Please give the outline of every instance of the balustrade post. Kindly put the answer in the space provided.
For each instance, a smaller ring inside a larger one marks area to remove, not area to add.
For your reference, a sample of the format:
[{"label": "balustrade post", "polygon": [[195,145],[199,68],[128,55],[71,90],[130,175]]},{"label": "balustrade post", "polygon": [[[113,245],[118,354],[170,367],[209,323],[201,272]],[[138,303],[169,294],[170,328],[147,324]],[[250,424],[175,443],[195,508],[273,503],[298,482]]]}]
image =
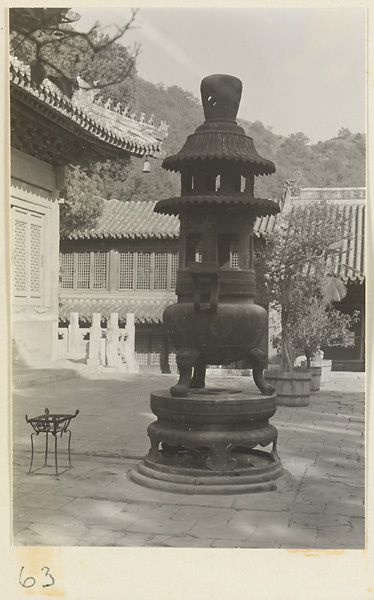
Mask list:
[{"label": "balustrade post", "polygon": [[90,330],[90,334],[88,355],[87,364],[95,366],[96,365],[100,365],[100,341],[102,336],[101,323],[101,313],[93,313],[92,318],[92,322]]},{"label": "balustrade post", "polygon": [[111,313],[108,322],[107,326],[106,347],[106,366],[114,370],[121,371],[126,370],[125,366],[122,360],[120,338],[120,331],[118,323],[118,313]]},{"label": "balustrade post", "polygon": [[81,351],[82,339],[82,335],[80,331],[79,324],[79,313],[75,312],[70,313],[68,331],[68,352],[69,356],[75,355],[79,355]]},{"label": "balustrade post", "polygon": [[139,366],[136,359],[135,348],[135,315],[132,313],[128,313],[126,316],[125,341],[124,342],[124,354],[126,369],[129,373],[139,373]]}]

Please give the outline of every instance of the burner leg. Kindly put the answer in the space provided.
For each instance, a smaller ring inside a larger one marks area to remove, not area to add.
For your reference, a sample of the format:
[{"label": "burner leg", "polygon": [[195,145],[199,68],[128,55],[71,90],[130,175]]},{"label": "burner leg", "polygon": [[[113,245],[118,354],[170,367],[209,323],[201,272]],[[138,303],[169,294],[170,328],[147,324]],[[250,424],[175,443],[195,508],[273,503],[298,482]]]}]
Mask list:
[{"label": "burner leg", "polygon": [[266,381],[264,377],[263,372],[266,366],[266,355],[261,349],[257,348],[253,348],[249,353],[252,360],[253,366],[253,378],[256,385],[263,395],[272,395],[276,389]]},{"label": "burner leg", "polygon": [[182,348],[177,351],[177,363],[180,375],[178,383],[170,389],[171,395],[174,397],[187,397],[191,382],[192,369],[200,353],[200,352],[192,348]]},{"label": "burner leg", "polygon": [[205,387],[206,365],[206,363],[198,359],[194,366],[194,373],[190,385],[190,389],[204,389]]}]

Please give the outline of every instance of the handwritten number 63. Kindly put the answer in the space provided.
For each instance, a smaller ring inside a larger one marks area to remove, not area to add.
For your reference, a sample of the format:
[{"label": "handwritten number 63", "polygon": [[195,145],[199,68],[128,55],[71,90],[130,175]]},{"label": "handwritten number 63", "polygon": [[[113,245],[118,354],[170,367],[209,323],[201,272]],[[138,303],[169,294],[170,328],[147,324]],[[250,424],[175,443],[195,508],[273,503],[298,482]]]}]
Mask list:
[{"label": "handwritten number 63", "polygon": [[[34,586],[36,582],[35,578],[31,576],[27,577],[22,581],[22,575],[24,568],[24,566],[22,566],[20,571],[19,582],[22,587],[26,588],[30,588]],[[48,582],[42,585],[42,587],[49,587],[54,585],[55,581],[55,580],[51,574],[48,567],[44,567],[40,570],[45,572],[44,573],[44,578],[48,578]]]}]

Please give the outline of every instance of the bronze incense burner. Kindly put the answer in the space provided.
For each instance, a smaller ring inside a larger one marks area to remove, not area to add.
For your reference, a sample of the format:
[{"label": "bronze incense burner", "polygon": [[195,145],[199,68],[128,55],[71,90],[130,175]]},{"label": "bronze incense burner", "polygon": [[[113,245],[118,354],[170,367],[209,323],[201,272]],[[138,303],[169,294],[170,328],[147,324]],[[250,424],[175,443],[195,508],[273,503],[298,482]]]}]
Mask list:
[{"label": "bronze incense burner", "polygon": [[[162,319],[170,341],[176,350],[179,380],[170,390],[151,393],[151,409],[158,419],[147,428],[152,445],[148,456],[131,477],[143,485],[187,493],[232,493],[274,489],[273,480],[283,472],[276,448],[278,430],[267,422],[276,410],[274,388],[264,380],[263,371],[266,365],[266,354],[259,348],[267,331],[268,311],[253,302],[256,294],[254,265],[253,228],[256,217],[275,214],[280,211],[277,202],[254,197],[254,176],[274,173],[275,165],[257,153],[252,140],[236,122],[242,88],[241,80],[228,75],[211,75],[202,81],[201,92],[205,121],[187,140],[180,152],[163,160],[163,168],[181,173],[181,196],[158,201],[155,208],[156,212],[178,215],[180,220],[179,265],[176,285],[177,303],[166,308]],[[244,358],[249,358],[253,368],[253,378],[262,395],[255,390],[205,389],[206,364],[227,365]],[[273,447],[270,453],[253,449],[259,445],[264,447],[271,443]]]}]

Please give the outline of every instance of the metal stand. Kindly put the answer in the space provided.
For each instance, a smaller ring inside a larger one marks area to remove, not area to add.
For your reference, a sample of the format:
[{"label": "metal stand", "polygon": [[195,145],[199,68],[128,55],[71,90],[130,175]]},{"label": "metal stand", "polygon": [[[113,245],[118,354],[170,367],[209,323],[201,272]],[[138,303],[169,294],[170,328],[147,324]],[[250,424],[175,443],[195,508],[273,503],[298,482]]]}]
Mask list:
[{"label": "metal stand", "polygon": [[34,456],[34,445],[33,436],[37,436],[41,433],[45,433],[46,437],[45,448],[44,467],[47,467],[48,455],[48,446],[49,448],[48,437],[50,433],[53,436],[55,441],[54,446],[55,468],[55,476],[59,475],[58,466],[58,447],[57,438],[62,436],[65,432],[69,434],[68,443],[68,452],[69,468],[71,468],[71,456],[70,452],[71,442],[71,430],[68,428],[71,420],[77,416],[79,412],[77,409],[74,415],[58,414],[50,414],[48,408],[45,409],[45,414],[29,419],[25,416],[27,424],[29,422],[35,431],[31,434],[31,461],[28,473],[30,474],[32,471]]}]

